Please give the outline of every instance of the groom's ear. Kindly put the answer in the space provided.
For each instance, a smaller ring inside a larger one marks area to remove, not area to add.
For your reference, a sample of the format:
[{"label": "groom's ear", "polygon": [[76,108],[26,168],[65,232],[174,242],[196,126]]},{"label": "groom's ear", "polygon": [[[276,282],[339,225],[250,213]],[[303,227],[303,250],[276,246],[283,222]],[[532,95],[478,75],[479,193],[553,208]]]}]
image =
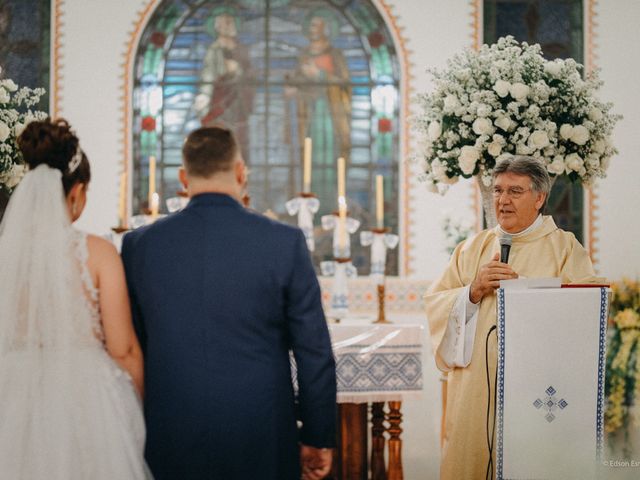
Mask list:
[{"label": "groom's ear", "polygon": [[188,188],[188,179],[186,171],[184,167],[180,167],[178,173],[180,183],[182,184],[184,189],[187,190]]}]

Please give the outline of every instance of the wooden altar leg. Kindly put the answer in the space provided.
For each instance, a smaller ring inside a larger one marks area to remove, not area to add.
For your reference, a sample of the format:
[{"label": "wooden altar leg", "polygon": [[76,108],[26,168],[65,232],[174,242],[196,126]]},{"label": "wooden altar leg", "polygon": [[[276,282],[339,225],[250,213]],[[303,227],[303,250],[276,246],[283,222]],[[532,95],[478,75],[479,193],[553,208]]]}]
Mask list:
[{"label": "wooden altar leg", "polygon": [[372,425],[371,432],[372,440],[371,463],[371,471],[372,473],[371,480],[387,480],[384,457],[385,441],[384,433],[385,429],[383,422],[384,422],[384,402],[374,402],[372,405]]},{"label": "wooden altar leg", "polygon": [[367,434],[367,428],[368,424],[367,419],[367,404],[358,404],[344,403],[339,405],[339,421],[340,427],[339,450],[339,478],[343,480],[367,480],[368,476],[368,472],[367,453],[368,449]]},{"label": "wooden altar leg", "polygon": [[402,430],[400,426],[402,420],[401,407],[401,402],[397,401],[398,402],[389,402],[389,412],[388,416],[389,428],[389,443],[388,472],[387,476],[388,480],[403,480],[402,455],[401,457],[402,445],[402,441],[400,437]]}]

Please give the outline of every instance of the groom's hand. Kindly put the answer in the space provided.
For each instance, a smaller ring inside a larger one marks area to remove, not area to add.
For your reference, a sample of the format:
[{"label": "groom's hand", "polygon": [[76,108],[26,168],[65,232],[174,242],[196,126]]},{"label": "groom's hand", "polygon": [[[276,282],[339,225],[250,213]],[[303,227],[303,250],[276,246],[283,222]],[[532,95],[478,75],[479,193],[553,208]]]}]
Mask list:
[{"label": "groom's hand", "polygon": [[325,448],[317,448],[305,445],[301,445],[300,453],[302,472],[302,480],[320,480],[326,477],[330,470],[332,462],[332,450]]}]

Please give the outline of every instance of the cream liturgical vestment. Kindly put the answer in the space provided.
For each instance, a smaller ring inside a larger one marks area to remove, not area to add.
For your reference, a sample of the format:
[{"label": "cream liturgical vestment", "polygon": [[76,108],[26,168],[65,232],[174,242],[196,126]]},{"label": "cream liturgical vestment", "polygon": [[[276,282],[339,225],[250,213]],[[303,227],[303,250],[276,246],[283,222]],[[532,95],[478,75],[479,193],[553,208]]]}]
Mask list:
[{"label": "cream liturgical vestment", "polygon": [[[485,479],[488,461],[487,430],[487,386],[485,356],[485,345],[487,334],[496,321],[496,294],[482,298],[476,318],[463,318],[458,307],[460,295],[475,278],[481,266],[489,262],[500,249],[498,239],[499,231],[498,227],[481,232],[458,245],[445,272],[430,288],[424,298],[433,348],[438,368],[448,372],[448,384],[444,439],[440,476],[442,480]],[[534,278],[561,277],[562,283],[580,283],[594,278],[594,272],[588,254],[572,234],[559,229],[550,216],[545,216],[538,227],[521,235],[513,237],[509,264],[520,277]],[[489,377],[491,381],[492,399],[497,362],[497,338],[494,331],[490,337],[488,347]],[[461,351],[453,365],[448,363],[443,349]],[[457,335],[453,341],[447,338],[448,325]]]}]

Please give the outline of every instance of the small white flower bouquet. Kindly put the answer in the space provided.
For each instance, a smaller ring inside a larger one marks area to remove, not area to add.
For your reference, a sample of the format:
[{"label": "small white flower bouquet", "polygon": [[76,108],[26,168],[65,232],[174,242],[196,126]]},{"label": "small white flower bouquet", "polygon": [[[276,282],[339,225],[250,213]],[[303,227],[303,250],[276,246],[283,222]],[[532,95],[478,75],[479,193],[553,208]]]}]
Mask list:
[{"label": "small white flower bouquet", "polygon": [[530,155],[543,161],[552,177],[565,174],[572,180],[589,184],[595,177],[604,177],[611,157],[617,152],[610,141],[614,125],[622,117],[610,113],[613,104],[600,102],[595,95],[602,83],[595,72],[583,79],[581,73],[583,67],[572,59],[547,61],[543,58],[540,46],[518,42],[509,35],[490,46],[484,44],[479,51],[467,50],[451,59],[444,71],[430,70],[434,78],[435,91],[418,96],[423,110],[415,120],[416,129],[422,134],[422,147],[418,159],[422,160],[422,173],[420,177],[432,191],[445,191],[447,184],[455,183],[461,176],[465,178],[479,175],[486,186],[490,185],[493,166],[504,156],[513,154]]},{"label": "small white flower bouquet", "polygon": [[30,109],[40,101],[40,97],[46,92],[43,88],[31,89],[27,87],[19,88],[11,79],[0,79],[0,188],[10,193],[20,181],[26,172],[27,168],[23,161],[21,153],[17,145],[16,140],[26,125],[33,120],[42,120],[47,118],[47,113]]}]

